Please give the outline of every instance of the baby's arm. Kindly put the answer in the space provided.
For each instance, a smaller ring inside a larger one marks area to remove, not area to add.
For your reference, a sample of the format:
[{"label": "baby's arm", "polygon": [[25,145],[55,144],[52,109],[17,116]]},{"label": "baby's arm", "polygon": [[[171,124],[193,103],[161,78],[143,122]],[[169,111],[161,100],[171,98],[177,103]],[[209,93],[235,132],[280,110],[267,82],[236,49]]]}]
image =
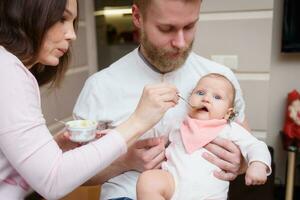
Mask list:
[{"label": "baby's arm", "polygon": [[173,178],[171,174],[164,170],[156,169],[154,170],[149,170],[144,172],[139,176],[137,184],[137,200],[145,200],[162,199],[166,199],[164,200],[170,199],[173,195],[175,188],[175,183]]},{"label": "baby's arm", "polygon": [[268,167],[267,165],[261,162],[257,161],[252,161],[254,162],[251,162],[246,172],[245,179],[246,186],[247,185],[260,185],[265,183],[267,179],[267,175]]},{"label": "baby's arm", "polygon": [[246,176],[245,179],[246,185],[253,185],[264,184],[266,180],[267,176],[271,174],[271,157],[267,145],[263,142],[257,139],[250,133],[242,127],[235,123],[232,123],[230,137],[234,143],[238,145],[244,157],[248,164],[248,168],[246,172]]}]

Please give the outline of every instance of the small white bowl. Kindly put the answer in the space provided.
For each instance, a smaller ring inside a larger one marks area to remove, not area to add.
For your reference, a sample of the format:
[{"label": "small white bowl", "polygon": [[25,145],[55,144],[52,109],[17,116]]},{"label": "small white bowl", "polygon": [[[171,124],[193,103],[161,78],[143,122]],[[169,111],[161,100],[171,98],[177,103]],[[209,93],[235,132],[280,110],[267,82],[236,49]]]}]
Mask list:
[{"label": "small white bowl", "polygon": [[91,141],[95,138],[97,129],[97,122],[92,120],[75,120],[67,122],[66,123],[67,130],[70,132],[70,140],[74,142],[78,142],[82,143],[83,142],[87,142]]}]

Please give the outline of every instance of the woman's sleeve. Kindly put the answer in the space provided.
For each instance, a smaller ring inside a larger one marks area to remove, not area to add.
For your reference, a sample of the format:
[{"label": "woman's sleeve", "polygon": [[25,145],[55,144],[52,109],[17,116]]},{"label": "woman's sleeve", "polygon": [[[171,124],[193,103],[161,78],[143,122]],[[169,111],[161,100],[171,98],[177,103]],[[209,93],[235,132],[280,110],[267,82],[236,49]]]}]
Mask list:
[{"label": "woman's sleeve", "polygon": [[121,135],[113,130],[110,133],[98,140],[70,151],[63,153],[54,140],[47,128],[41,110],[39,93],[37,85],[28,72],[20,67],[15,67],[8,70],[0,70],[0,89],[1,93],[0,114],[0,147],[2,152],[10,163],[29,184],[37,192],[47,199],[57,199],[62,197],[76,188],[107,166],[121,155],[125,153],[127,149],[126,143]]}]

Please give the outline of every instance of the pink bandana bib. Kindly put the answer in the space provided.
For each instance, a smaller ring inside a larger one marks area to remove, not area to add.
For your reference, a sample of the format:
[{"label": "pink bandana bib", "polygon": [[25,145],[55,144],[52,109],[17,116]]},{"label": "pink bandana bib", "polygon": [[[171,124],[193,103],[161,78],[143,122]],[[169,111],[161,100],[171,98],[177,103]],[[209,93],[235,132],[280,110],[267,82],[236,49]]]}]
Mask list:
[{"label": "pink bandana bib", "polygon": [[204,146],[216,138],[220,131],[224,128],[227,123],[228,122],[224,119],[202,120],[193,119],[189,117],[187,117],[182,123],[180,128],[182,140],[185,148],[188,154],[189,153],[190,154]]}]

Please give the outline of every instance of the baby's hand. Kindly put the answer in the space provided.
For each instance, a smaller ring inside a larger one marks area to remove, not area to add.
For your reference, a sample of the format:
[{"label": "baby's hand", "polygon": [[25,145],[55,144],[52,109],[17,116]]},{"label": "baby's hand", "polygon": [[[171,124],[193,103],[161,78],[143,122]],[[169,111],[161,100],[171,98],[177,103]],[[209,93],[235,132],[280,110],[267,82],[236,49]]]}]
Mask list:
[{"label": "baby's hand", "polygon": [[254,161],[253,163],[252,161],[246,172],[245,181],[247,186],[252,185],[260,185],[265,183],[267,179],[267,171],[268,167],[263,163],[258,161]]}]

